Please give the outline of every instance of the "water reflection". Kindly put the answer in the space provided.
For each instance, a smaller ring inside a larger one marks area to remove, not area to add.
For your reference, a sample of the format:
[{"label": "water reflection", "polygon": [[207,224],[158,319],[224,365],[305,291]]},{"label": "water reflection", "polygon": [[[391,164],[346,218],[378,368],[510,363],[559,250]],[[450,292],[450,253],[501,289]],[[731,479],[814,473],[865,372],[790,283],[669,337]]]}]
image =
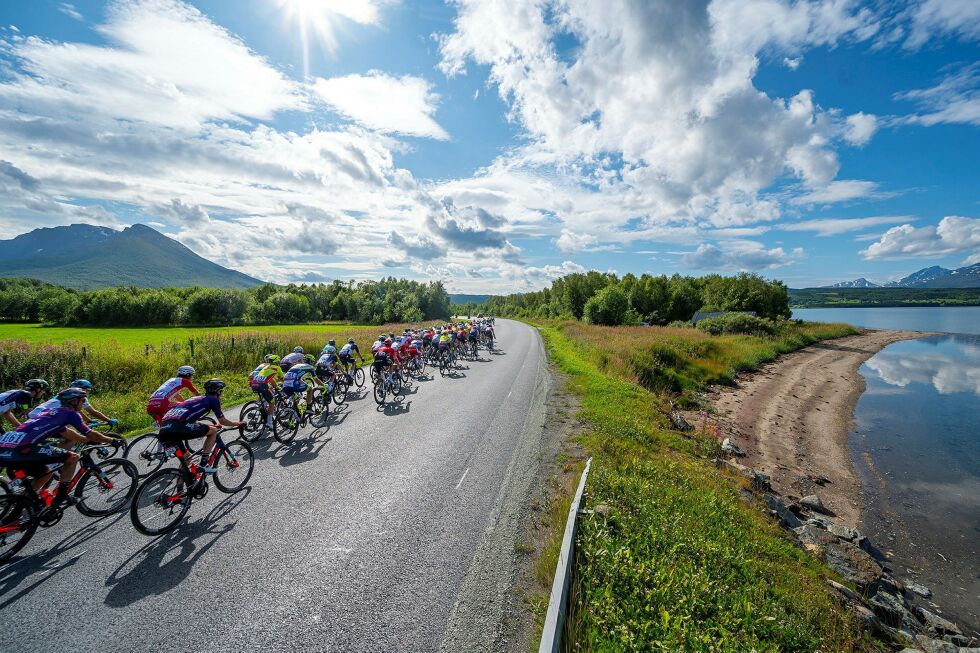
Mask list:
[{"label": "water reflection", "polygon": [[980,396],[980,336],[941,336],[897,343],[886,348],[865,363],[866,367],[876,373],[879,379],[892,386],[903,388],[915,383],[932,386],[940,394],[945,395],[966,392]]}]

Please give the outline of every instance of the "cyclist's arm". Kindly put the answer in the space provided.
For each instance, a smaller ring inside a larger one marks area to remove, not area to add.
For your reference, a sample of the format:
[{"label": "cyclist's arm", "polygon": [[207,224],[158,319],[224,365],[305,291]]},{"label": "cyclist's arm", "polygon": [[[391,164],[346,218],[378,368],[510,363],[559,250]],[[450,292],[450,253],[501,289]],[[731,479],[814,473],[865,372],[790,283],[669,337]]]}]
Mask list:
[{"label": "cyclist's arm", "polygon": [[11,425],[13,429],[15,429],[20,426],[21,422],[15,417],[13,410],[3,413],[2,417],[6,419]]}]

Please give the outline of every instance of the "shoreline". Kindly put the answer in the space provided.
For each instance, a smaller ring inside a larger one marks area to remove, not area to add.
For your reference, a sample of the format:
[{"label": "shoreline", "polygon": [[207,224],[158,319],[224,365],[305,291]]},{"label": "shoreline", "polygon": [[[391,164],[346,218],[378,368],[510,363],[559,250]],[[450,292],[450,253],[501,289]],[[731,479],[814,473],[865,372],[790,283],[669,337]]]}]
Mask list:
[{"label": "shoreline", "polygon": [[934,335],[930,332],[864,329],[859,335],[819,342],[783,356],[753,372],[739,375],[736,388],[715,388],[708,397],[717,415],[720,436],[732,438],[746,453],[745,464],[771,477],[773,488],[790,501],[816,494],[838,522],[854,528],[860,525],[862,512],[862,485],[853,461],[848,437],[854,426],[854,409],[866,385],[858,370],[863,363],[891,343]]}]

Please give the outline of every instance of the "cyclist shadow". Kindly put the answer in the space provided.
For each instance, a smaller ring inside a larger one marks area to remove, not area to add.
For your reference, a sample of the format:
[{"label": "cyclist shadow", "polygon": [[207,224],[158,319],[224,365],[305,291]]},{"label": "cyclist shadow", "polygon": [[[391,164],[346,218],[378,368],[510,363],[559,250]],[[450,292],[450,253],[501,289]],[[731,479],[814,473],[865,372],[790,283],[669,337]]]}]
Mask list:
[{"label": "cyclist shadow", "polygon": [[412,401],[405,402],[403,399],[402,401],[393,402],[389,402],[382,406],[378,406],[378,410],[387,416],[391,416],[409,413]]},{"label": "cyclist shadow", "polygon": [[455,369],[446,374],[446,378],[457,379],[466,378],[467,375],[461,370],[469,370],[469,366],[459,369]]},{"label": "cyclist shadow", "polygon": [[[110,607],[124,607],[150,596],[161,594],[174,588],[187,579],[194,565],[224,535],[234,529],[238,521],[229,522],[218,529],[217,523],[245,500],[252,490],[250,486],[222,500],[204,517],[196,521],[185,521],[172,532],[153,539],[122,563],[104,582],[110,589],[103,602]],[[201,545],[197,541],[206,537],[210,538]]]},{"label": "cyclist shadow", "polygon": [[[117,523],[128,512],[124,511],[115,515],[109,516],[87,523],[81,528],[69,534],[59,542],[43,551],[30,554],[12,562],[0,570],[0,596],[5,597],[0,606],[2,610],[36,589],[45,582],[63,570],[75,565],[87,551],[81,551],[64,562],[59,562],[56,558],[90,540]],[[27,587],[8,597],[7,593],[17,587],[20,583],[28,578],[48,571],[52,571]]]}]

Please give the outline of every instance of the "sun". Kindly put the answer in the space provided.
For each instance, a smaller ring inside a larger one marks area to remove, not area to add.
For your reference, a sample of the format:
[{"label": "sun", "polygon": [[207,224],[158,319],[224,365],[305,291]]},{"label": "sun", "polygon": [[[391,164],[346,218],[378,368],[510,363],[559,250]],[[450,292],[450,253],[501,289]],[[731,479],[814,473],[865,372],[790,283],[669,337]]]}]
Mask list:
[{"label": "sun", "polygon": [[275,0],[283,13],[284,21],[298,28],[302,52],[305,78],[309,78],[309,56],[310,46],[312,41],[332,55],[338,47],[336,32],[344,20],[365,24],[372,24],[378,21],[378,0]]}]

